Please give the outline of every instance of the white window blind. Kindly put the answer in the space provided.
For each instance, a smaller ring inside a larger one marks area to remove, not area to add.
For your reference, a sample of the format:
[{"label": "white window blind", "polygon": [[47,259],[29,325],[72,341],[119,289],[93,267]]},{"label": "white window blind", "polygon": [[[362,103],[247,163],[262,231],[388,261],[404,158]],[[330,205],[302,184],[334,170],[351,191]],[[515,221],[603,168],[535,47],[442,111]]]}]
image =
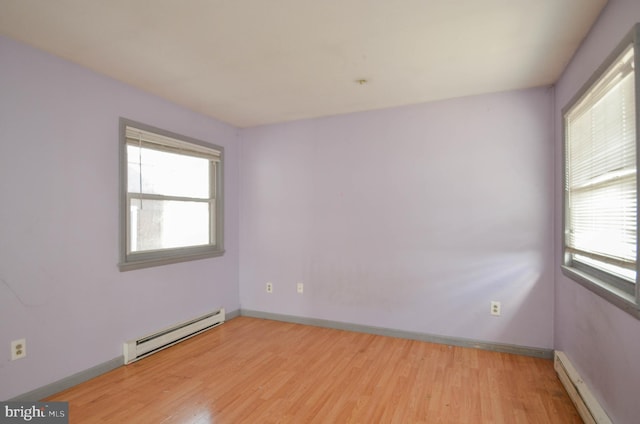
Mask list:
[{"label": "white window blind", "polygon": [[565,148],[566,234],[565,240],[567,253],[575,260],[635,281],[637,235],[636,150],[636,126],[634,68],[634,51],[631,44],[584,95],[565,114],[566,144]]},{"label": "white window blind", "polygon": [[220,160],[220,151],[206,146],[192,143],[187,143],[174,138],[128,126],[125,129],[127,141],[128,144],[136,146],[149,148],[193,156],[199,156],[218,161]]}]

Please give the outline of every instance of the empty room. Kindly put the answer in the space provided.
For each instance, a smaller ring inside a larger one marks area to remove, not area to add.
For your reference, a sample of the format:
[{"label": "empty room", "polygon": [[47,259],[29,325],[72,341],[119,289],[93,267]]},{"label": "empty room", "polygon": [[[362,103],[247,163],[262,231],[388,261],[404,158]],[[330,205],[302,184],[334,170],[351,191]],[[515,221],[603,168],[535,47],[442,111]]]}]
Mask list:
[{"label": "empty room", "polygon": [[235,0],[0,0],[0,422],[103,423],[638,423],[640,415],[640,291],[637,285],[637,175],[640,81],[640,0]]}]

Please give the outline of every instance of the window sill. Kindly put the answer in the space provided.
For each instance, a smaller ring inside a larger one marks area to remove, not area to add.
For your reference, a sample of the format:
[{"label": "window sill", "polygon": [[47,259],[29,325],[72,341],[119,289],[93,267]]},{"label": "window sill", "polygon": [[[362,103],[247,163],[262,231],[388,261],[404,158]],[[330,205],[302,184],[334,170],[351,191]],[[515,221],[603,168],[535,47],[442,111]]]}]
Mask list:
[{"label": "window sill", "polygon": [[584,287],[603,298],[614,305],[638,319],[640,319],[640,306],[633,295],[604,282],[584,272],[568,266],[561,266],[564,275],[580,284]]},{"label": "window sill", "polygon": [[118,265],[120,272],[128,271],[177,263],[185,262],[216,257],[223,256],[226,250],[219,250],[215,251],[188,255],[152,259],[138,260],[127,262],[120,262]]}]

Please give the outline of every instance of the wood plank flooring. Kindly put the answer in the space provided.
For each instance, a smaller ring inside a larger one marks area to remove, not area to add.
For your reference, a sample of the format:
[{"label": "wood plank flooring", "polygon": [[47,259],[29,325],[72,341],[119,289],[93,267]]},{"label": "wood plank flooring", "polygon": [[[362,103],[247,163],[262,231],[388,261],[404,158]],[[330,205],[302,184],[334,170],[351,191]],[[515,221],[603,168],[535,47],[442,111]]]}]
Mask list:
[{"label": "wood plank flooring", "polygon": [[48,398],[48,401],[70,401],[70,423],[170,423],[193,424],[228,423],[499,423],[583,423],[555,374],[552,361],[528,357],[308,326],[244,317],[239,317],[209,331],[135,363],[115,370]]}]

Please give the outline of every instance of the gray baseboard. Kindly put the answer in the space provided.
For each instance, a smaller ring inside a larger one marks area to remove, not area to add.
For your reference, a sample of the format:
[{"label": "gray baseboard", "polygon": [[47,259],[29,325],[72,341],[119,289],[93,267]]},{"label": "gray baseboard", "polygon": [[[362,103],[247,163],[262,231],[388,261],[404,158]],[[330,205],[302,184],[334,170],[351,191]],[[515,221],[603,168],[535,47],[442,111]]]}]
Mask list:
[{"label": "gray baseboard", "polygon": [[[415,340],[441,344],[474,348],[499,352],[516,354],[547,359],[553,359],[553,350],[505,344],[493,343],[468,339],[442,336],[371,326],[319,319],[264,312],[244,309],[227,312],[225,317],[227,321],[240,316],[244,316],[327,328]],[[113,359],[47,385],[15,397],[7,401],[38,401],[96,377],[124,365],[123,355]]]},{"label": "gray baseboard", "polygon": [[[83,371],[77,373],[65,378],[7,400],[25,402],[38,401],[96,377],[124,365],[124,357],[120,356],[113,359]],[[225,313],[225,322],[240,316],[240,310],[230,311]]]},{"label": "gray baseboard", "polygon": [[113,359],[93,367],[39,388],[10,399],[8,401],[20,401],[24,402],[31,401],[38,401],[67,389],[117,368],[124,364],[124,359],[122,355]]},{"label": "gray baseboard", "polygon": [[441,336],[415,332],[407,331],[335,321],[286,315],[252,310],[240,309],[240,315],[250,317],[280,321],[299,324],[309,325],[327,328],[350,331],[429,342],[433,343],[456,346],[474,348],[491,351],[515,354],[546,359],[553,359],[553,349],[547,349],[488,342],[469,339]]},{"label": "gray baseboard", "polygon": [[236,318],[240,316],[240,310],[239,309],[229,312],[225,312],[225,321],[227,321]]}]

